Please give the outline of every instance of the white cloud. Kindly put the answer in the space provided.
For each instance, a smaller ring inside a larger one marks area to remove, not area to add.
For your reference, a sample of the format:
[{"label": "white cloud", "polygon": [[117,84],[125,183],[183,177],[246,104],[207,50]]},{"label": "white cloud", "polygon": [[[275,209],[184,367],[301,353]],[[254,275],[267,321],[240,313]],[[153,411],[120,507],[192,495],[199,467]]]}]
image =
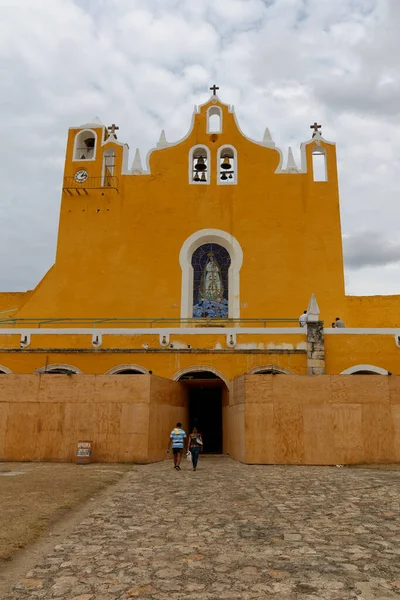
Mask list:
[{"label": "white cloud", "polygon": [[[242,129],[250,136],[260,139],[267,124],[284,153],[289,144],[298,149],[300,142],[309,137],[309,124],[316,119],[323,124],[324,136],[337,142],[340,183],[342,225],[346,240],[348,293],[400,292],[399,278],[392,277],[398,267],[384,240],[391,239],[391,251],[400,244],[398,228],[400,217],[400,126],[397,120],[400,104],[399,28],[400,4],[394,0],[227,0],[52,0],[0,0],[0,48],[2,136],[8,142],[0,147],[2,193],[0,200],[0,290],[22,290],[36,285],[54,258],[67,127],[80,124],[97,115],[105,122],[118,122],[120,137],[145,155],[165,128],[169,140],[179,139],[188,130],[193,105],[206,101],[210,84],[218,83],[222,100],[235,106]],[[379,267],[370,266],[375,257],[379,256]]]}]

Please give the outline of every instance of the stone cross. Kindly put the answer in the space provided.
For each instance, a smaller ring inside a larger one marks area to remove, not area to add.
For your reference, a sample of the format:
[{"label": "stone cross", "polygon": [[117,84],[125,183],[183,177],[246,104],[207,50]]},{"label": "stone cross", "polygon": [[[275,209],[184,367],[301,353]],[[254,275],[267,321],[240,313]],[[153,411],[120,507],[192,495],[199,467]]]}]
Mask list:
[{"label": "stone cross", "polygon": [[219,90],[219,86],[218,88],[215,84],[211,87],[210,86],[210,90],[213,91],[213,95],[216,95],[216,91]]},{"label": "stone cross", "polygon": [[319,133],[319,131],[318,131],[322,126],[318,124],[316,123],[318,122],[314,122],[314,124],[310,126],[311,127],[309,128],[314,130],[312,137],[313,137],[317,134],[315,133]]},{"label": "stone cross", "polygon": [[115,135],[115,131],[120,129],[119,128],[119,127],[114,124],[111,124],[113,125],[107,127],[107,128],[111,134]]}]

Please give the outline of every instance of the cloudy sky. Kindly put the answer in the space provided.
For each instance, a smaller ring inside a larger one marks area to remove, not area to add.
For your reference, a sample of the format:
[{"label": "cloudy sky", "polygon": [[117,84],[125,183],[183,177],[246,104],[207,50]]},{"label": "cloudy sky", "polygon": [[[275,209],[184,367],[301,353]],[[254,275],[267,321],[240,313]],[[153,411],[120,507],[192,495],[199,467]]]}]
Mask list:
[{"label": "cloudy sky", "polygon": [[0,291],[22,291],[34,287],[54,260],[67,129],[98,116],[106,123],[118,122],[120,139],[129,143],[132,152],[138,146],[144,156],[165,128],[169,142],[181,138],[188,130],[194,104],[202,103],[209,97],[208,86],[218,83],[222,101],[234,105],[242,128],[248,136],[261,140],[265,126],[269,127],[275,142],[286,152],[290,144],[298,159],[300,143],[309,137],[309,124],[316,119],[323,124],[323,136],[337,143],[346,270],[347,294],[381,294],[400,293],[400,40],[400,0],[0,0],[0,108],[3,142],[0,148]]}]

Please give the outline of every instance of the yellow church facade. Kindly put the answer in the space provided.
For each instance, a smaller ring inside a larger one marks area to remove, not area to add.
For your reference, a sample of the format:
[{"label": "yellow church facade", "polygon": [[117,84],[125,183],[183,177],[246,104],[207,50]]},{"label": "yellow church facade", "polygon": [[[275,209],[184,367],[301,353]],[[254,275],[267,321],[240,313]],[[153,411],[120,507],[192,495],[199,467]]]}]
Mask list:
[{"label": "yellow church facade", "polygon": [[[217,386],[224,385],[222,406],[229,406],[229,395],[241,377],[249,377],[257,389],[255,374],[280,374],[312,377],[357,374],[400,375],[400,296],[349,297],[345,295],[336,152],[335,144],[324,139],[316,122],[309,137],[301,146],[301,164],[296,165],[290,148],[287,158],[275,145],[267,129],[261,141],[250,140],[240,129],[233,108],[221,102],[214,87],[210,100],[195,109],[188,134],[176,143],[168,142],[164,132],[143,163],[137,150],[130,165],[128,148],[116,126],[106,127],[97,119],[68,131],[56,261],[35,289],[24,293],[0,293],[0,372],[6,375],[74,374],[76,378],[86,376],[145,375],[185,383],[198,413],[204,389],[211,398]],[[299,316],[307,309],[307,325],[299,327]],[[337,316],[346,324],[343,328],[331,327]]]}]

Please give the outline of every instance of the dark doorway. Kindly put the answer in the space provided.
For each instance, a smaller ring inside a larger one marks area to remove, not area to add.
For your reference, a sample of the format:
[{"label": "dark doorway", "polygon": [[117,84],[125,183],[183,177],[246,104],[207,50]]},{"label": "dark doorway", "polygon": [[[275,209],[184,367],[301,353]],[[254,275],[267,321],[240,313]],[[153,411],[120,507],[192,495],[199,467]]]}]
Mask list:
[{"label": "dark doorway", "polygon": [[191,431],[193,427],[197,427],[198,431],[202,434],[204,445],[204,453],[215,454],[221,454],[223,449],[222,432],[222,399],[223,389],[225,385],[221,379],[212,373],[208,372],[194,372],[183,376],[180,380],[185,384],[188,390],[189,426]]}]

